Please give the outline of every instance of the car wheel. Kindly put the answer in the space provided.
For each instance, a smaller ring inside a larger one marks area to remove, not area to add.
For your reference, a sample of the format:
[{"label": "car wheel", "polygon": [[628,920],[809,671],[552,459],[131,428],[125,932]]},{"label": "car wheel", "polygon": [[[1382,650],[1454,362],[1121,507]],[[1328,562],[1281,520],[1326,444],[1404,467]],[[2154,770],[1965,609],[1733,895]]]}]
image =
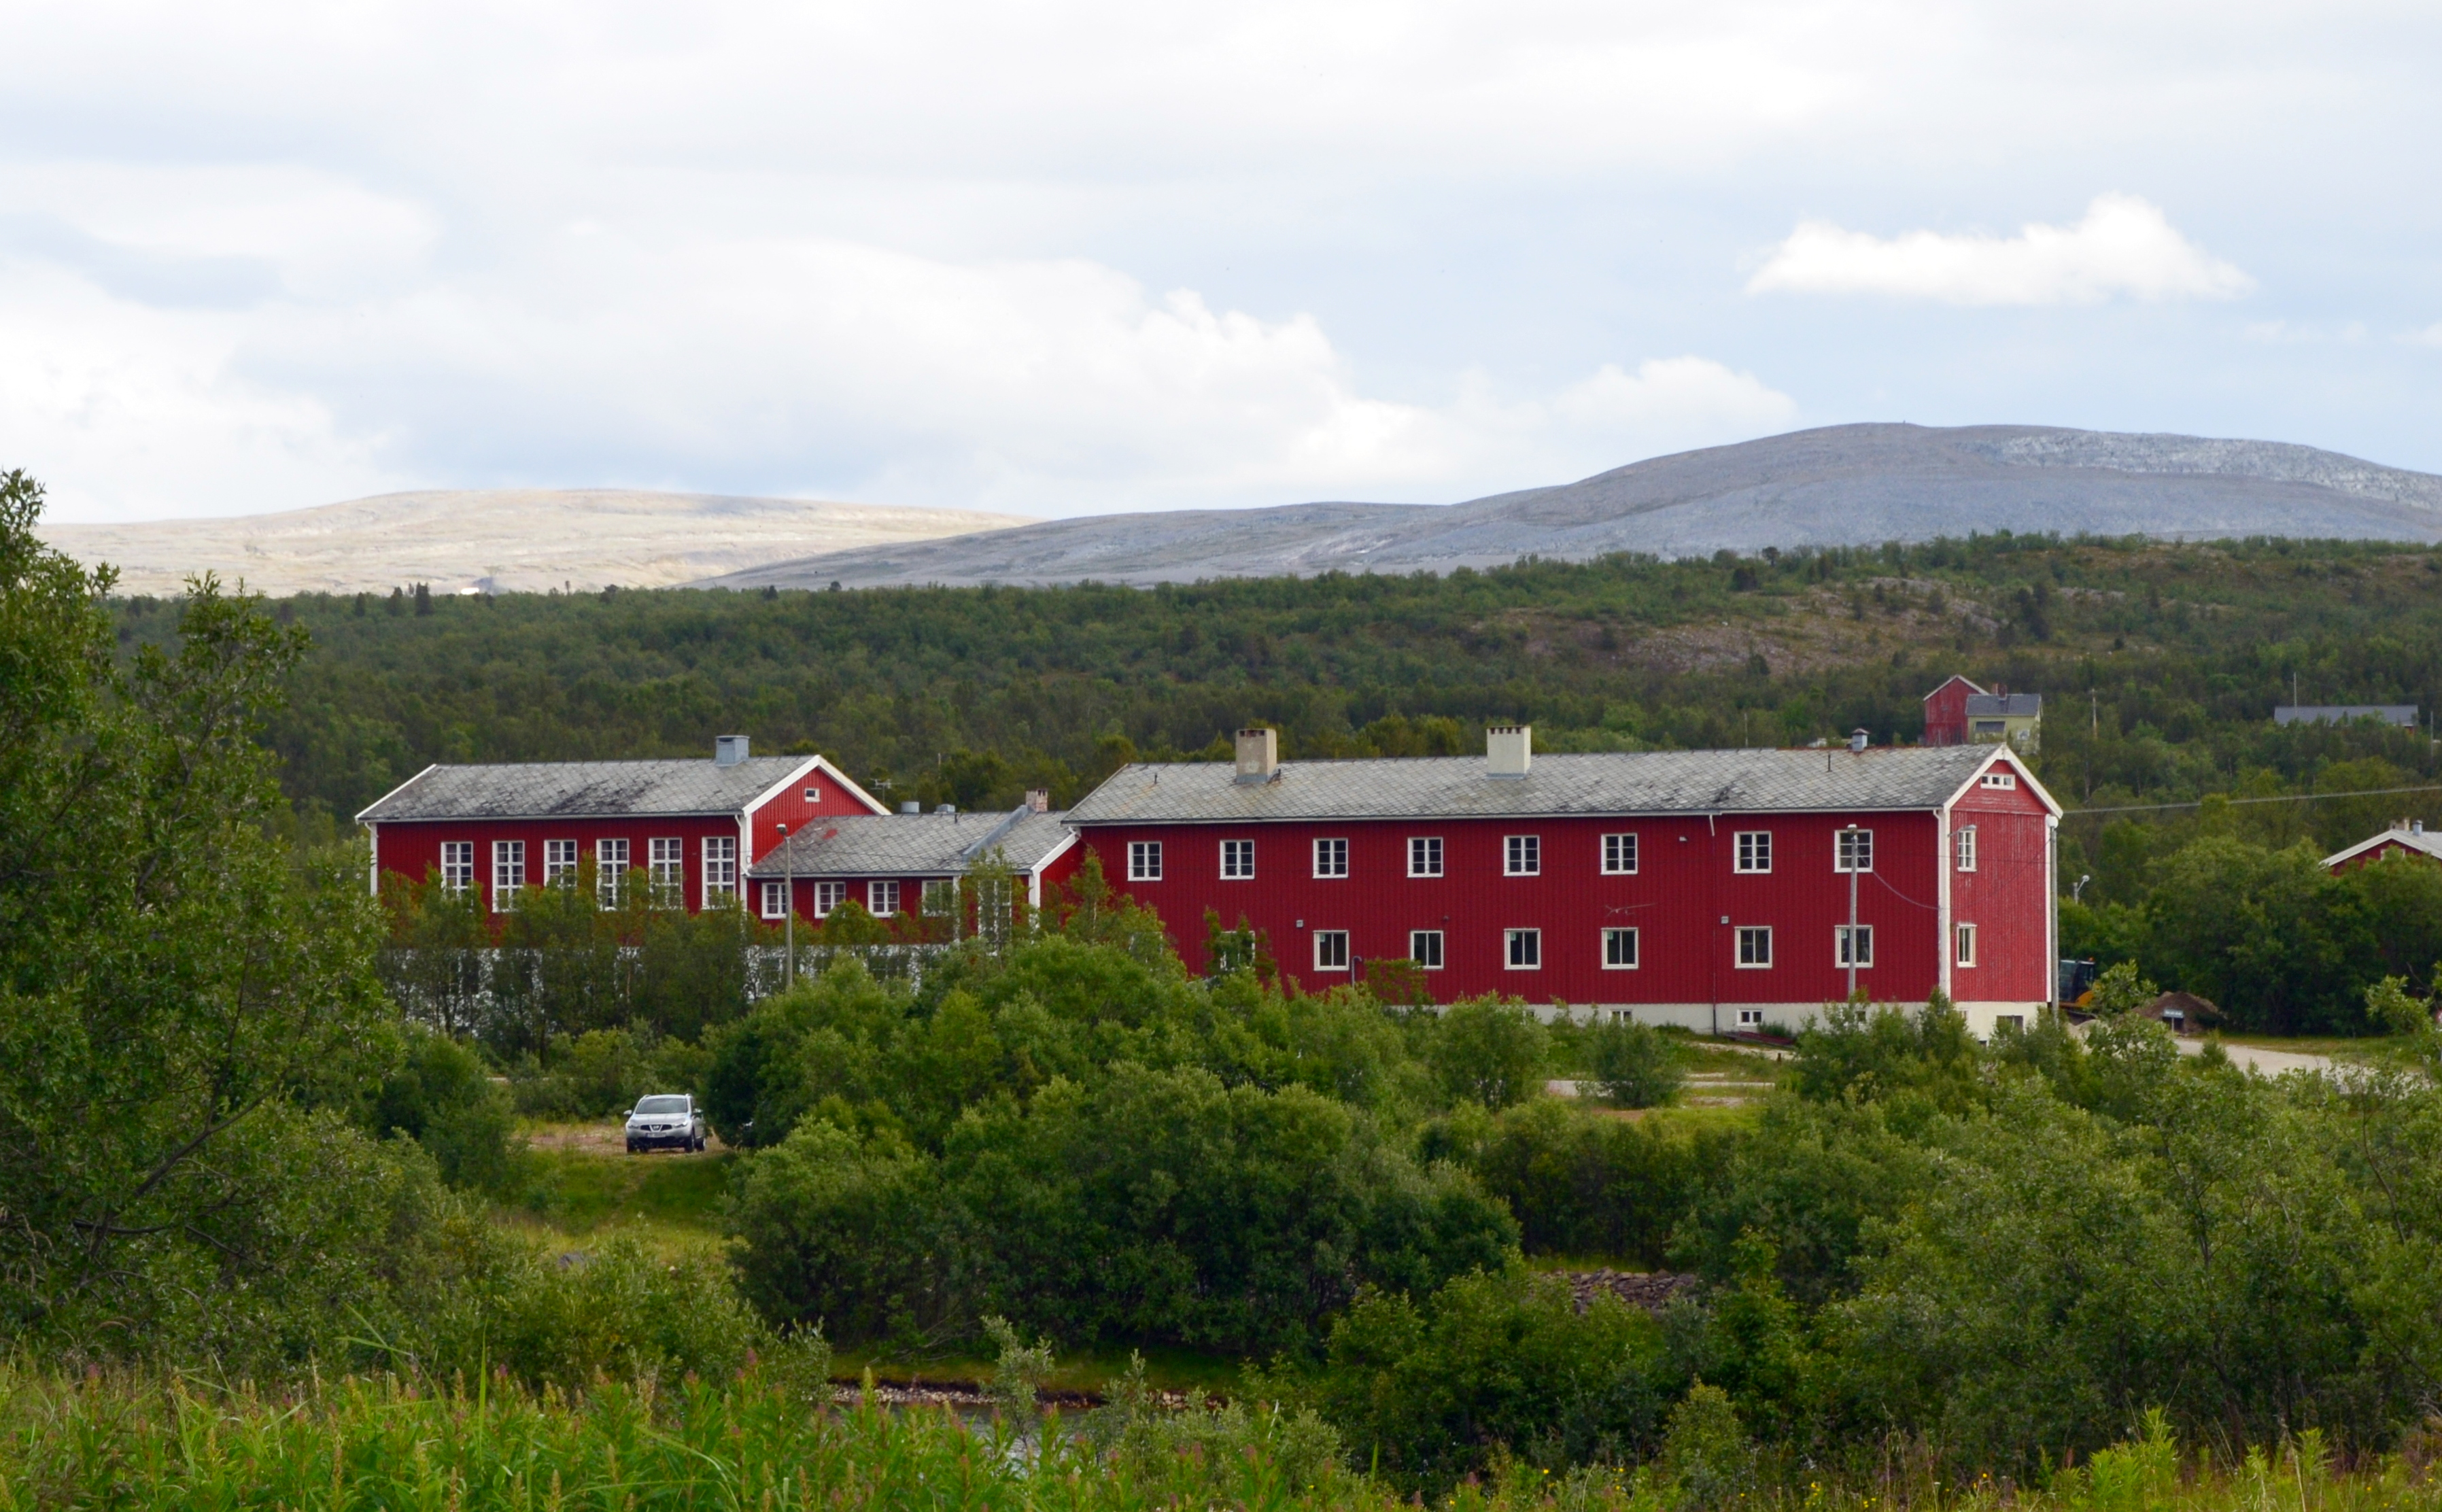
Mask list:
[{"label": "car wheel", "polygon": [[627,1154],[633,1156],[637,1154],[639,1149],[638,1145],[632,1141],[629,1141],[626,1146]]}]

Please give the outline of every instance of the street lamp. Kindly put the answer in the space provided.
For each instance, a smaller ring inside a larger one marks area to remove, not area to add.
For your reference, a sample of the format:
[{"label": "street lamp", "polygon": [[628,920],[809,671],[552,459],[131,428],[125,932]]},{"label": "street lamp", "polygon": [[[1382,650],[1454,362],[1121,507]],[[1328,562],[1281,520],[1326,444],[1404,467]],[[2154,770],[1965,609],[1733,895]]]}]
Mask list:
[{"label": "street lamp", "polygon": [[793,986],[793,927],[794,906],[793,859],[787,852],[788,826],[784,821],[775,824],[784,865],[784,929],[785,933],[784,991]]},{"label": "street lamp", "polygon": [[1849,920],[1845,950],[1848,997],[1853,1004],[1857,993],[1858,951],[1858,877],[1860,855],[1856,837],[1863,831],[1852,821],[1841,833],[1847,840],[1847,868],[1849,872]]},{"label": "street lamp", "polygon": [[2093,880],[2089,873],[2081,876],[2072,887],[2072,901],[2075,904],[2080,902],[2083,887]]}]

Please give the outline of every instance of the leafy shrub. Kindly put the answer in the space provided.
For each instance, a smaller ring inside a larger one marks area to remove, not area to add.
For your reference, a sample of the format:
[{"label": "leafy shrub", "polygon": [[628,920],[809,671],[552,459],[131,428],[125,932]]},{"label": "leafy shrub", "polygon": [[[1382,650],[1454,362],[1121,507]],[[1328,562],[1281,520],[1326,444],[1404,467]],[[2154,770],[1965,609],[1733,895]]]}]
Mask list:
[{"label": "leafy shrub", "polygon": [[1451,1119],[1425,1137],[1428,1153],[1446,1153],[1472,1172],[1487,1193],[1503,1200],[1517,1219],[1525,1252],[1612,1256],[1632,1265],[1662,1265],[1672,1230],[1699,1191],[1699,1145],[1695,1139],[1601,1116],[1570,1102],[1545,1098],[1506,1110],[1485,1121]]},{"label": "leafy shrub", "polygon": [[1605,1100],[1624,1108],[1664,1107],[1677,1099],[1686,1077],[1685,1054],[1672,1038],[1651,1025],[1616,1021],[1595,1024],[1585,1030],[1585,1051],[1595,1087]]},{"label": "leafy shrub", "polygon": [[1425,1054],[1446,1096],[1454,1101],[1471,1101],[1498,1110],[1541,1093],[1548,1054],[1549,1033],[1525,1004],[1488,995],[1455,1002],[1429,1024]]},{"label": "leafy shrub", "polygon": [[400,1133],[417,1140],[432,1156],[444,1180],[453,1185],[504,1195],[519,1185],[523,1175],[513,1134],[510,1096],[492,1080],[475,1053],[446,1036],[410,1027],[402,1062],[380,1084],[370,1120],[376,1134]]}]

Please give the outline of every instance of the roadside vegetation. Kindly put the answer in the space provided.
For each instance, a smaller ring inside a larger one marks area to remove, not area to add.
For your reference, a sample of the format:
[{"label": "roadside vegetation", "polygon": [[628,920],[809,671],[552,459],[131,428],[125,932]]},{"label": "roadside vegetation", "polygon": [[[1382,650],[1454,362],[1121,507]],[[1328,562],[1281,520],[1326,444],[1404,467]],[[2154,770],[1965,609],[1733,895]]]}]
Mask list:
[{"label": "roadside vegetation", "polygon": [[[529,995],[465,994],[447,1020],[397,954],[416,901],[368,897],[360,848],[301,847],[264,744],[306,644],[269,606],[202,584],[176,610],[179,632],[123,654],[98,578],[34,540],[39,492],[17,475],[0,484],[0,1506],[1302,1505],[1704,1506],[1756,1505],[2426,1505],[2442,1363],[2442,1051],[2426,978],[2382,975],[2352,1005],[2373,1054],[2340,1076],[2252,1077],[2127,1011],[2152,995],[2133,963],[2107,972],[2087,1033],[2049,1019],[1983,1046],[1943,1003],[1913,1015],[1850,1004],[1772,1060],[1625,1023],[1547,1025],[1514,1000],[1414,1010],[1395,979],[1298,996],[1218,920],[1198,971],[1094,872],[1004,940],[967,940],[903,975],[843,938],[823,971],[759,996],[712,920],[673,935],[663,975],[592,991],[593,924],[545,942]],[[985,1359],[997,1424],[830,1402],[838,1352],[907,1363]],[[632,1160],[598,1153],[601,1120],[645,1088],[697,1093],[725,1150]],[[1102,1414],[1037,1430],[1032,1405],[1067,1360],[1108,1361]],[[1164,1400],[1137,1351],[1198,1391]],[[1668,1272],[1631,1301],[1605,1275]]]}]

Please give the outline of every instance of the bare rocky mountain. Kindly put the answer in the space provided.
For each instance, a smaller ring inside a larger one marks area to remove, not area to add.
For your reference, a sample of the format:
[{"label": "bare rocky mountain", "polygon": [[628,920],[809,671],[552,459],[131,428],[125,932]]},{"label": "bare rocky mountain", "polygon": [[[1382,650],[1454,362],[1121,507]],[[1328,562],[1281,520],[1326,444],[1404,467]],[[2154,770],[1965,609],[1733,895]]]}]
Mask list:
[{"label": "bare rocky mountain", "polygon": [[2007,426],[1935,428],[1899,423],[1825,428],[1644,461],[1569,484],[1504,494],[1452,505],[1313,503],[1255,510],[1135,514],[1059,520],[928,541],[869,546],[743,569],[711,580],[725,587],[1158,581],[1347,571],[1404,572],[1508,563],[1527,555],[1576,560],[1624,550],[1671,556],[1813,545],[1859,545],[2003,531],[2203,538],[2264,536],[2442,540],[2442,478],[2289,444]]},{"label": "bare rocky mountain", "polygon": [[1020,516],[783,499],[603,489],[573,490],[469,490],[397,493],[301,510],[248,517],[106,525],[60,524],[41,528],[46,540],[86,563],[106,561],[120,568],[123,593],[175,594],[188,574],[207,570],[267,593],[387,592],[394,586],[427,582],[438,592],[671,586],[790,557],[1027,524]]}]

